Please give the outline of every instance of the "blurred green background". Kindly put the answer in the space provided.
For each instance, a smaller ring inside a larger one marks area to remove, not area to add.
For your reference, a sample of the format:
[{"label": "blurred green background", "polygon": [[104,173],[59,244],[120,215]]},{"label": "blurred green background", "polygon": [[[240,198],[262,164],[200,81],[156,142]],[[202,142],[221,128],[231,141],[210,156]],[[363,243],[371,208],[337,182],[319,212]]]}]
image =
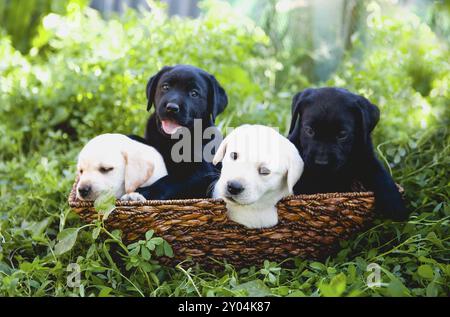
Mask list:
[{"label": "blurred green background", "polygon": [[[449,163],[450,1],[399,0],[359,1],[343,0],[189,1],[189,5],[174,1],[109,1],[65,0],[61,1],[0,0],[0,295],[19,296],[67,295],[72,296],[208,295],[353,296],[449,296]],[[148,78],[163,66],[180,63],[193,64],[214,74],[229,93],[230,104],[217,123],[221,129],[245,123],[260,123],[277,127],[285,134],[290,121],[290,104],[293,94],[307,87],[330,85],[342,87],[364,95],[381,108],[382,117],[373,135],[379,156],[405,190],[408,207],[413,212],[410,221],[403,223],[377,220],[376,227],[342,244],[342,252],[323,263],[297,260],[294,270],[281,269],[276,262],[238,272],[228,266],[214,274],[198,270],[161,268],[136,249],[128,250],[116,235],[105,241],[98,238],[98,231],[107,232],[100,223],[93,232],[84,226],[67,206],[67,196],[75,176],[76,155],[86,141],[97,134],[111,132],[143,134],[146,117],[145,86]],[[382,266],[384,287],[369,288],[365,283],[369,262]],[[66,285],[66,266],[71,263],[78,263],[82,270],[82,287],[71,288]],[[119,262],[110,256],[116,248],[123,248]],[[60,242],[68,243],[64,252],[54,252]]]}]

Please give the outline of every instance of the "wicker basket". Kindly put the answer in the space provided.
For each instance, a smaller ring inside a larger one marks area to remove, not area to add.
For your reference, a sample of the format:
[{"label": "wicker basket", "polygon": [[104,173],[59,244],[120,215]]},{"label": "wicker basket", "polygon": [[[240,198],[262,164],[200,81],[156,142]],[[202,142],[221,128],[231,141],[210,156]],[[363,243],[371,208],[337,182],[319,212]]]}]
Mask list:
[{"label": "wicker basket", "polygon": [[[117,201],[116,208],[109,216],[105,224],[109,230],[121,229],[126,243],[143,238],[148,230],[153,229],[156,234],[170,243],[174,251],[174,258],[162,258],[161,262],[167,265],[173,265],[190,258],[192,263],[211,268],[220,266],[220,263],[225,261],[239,268],[262,264],[264,260],[280,262],[288,258],[299,257],[310,259],[323,259],[336,251],[340,241],[345,239],[369,226],[373,218],[374,197],[372,192],[349,192],[291,196],[283,199],[277,204],[279,217],[279,224],[273,228],[261,229],[248,229],[227,219],[225,203],[217,199],[201,199],[131,202]],[[99,217],[92,202],[84,202],[76,199],[76,181],[69,196],[69,205],[84,221],[91,222]]]}]

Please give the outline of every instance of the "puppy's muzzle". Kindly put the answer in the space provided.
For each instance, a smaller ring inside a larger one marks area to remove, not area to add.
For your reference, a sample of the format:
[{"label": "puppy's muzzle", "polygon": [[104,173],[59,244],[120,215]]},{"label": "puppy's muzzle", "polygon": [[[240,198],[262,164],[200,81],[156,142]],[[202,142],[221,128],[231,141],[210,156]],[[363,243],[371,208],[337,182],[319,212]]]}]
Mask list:
[{"label": "puppy's muzzle", "polygon": [[314,162],[316,165],[321,166],[325,166],[329,164],[329,163],[328,159],[320,159],[316,158]]},{"label": "puppy's muzzle", "polygon": [[227,192],[232,195],[237,195],[243,192],[245,188],[244,187],[240,182],[236,181],[231,181],[227,182]]},{"label": "puppy's muzzle", "polygon": [[166,111],[169,113],[178,113],[180,110],[180,108],[178,104],[174,103],[168,103],[166,106]]},{"label": "puppy's muzzle", "polygon": [[78,192],[81,198],[87,198],[90,194],[92,190],[91,186],[87,185],[83,186],[81,186],[78,188]]}]

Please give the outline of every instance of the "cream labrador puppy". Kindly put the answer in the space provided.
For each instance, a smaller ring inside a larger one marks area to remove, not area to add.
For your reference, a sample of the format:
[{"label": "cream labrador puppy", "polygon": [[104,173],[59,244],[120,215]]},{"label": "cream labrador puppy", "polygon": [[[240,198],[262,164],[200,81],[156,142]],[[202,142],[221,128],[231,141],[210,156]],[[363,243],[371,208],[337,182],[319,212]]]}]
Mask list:
[{"label": "cream labrador puppy", "polygon": [[136,188],[149,186],[161,178],[167,175],[167,170],[163,159],[159,152],[154,148],[133,140],[124,135],[118,134],[103,134],[94,138],[87,143],[79,154],[77,168],[79,176],[79,181],[77,187],[77,198],[81,200],[94,200],[99,197],[102,193],[109,192],[115,195],[116,199],[135,201],[146,201],[143,196],[135,192]]},{"label": "cream labrador puppy", "polygon": [[283,197],[293,193],[293,187],[302,175],[304,164],[296,148],[289,140],[278,133],[274,128],[258,125],[243,125],[233,131],[224,139],[215,155],[213,162],[215,164],[222,161],[221,175],[214,188],[213,197],[224,199],[228,210],[228,215],[230,219],[249,228],[262,228],[274,226],[278,221],[276,203]]}]

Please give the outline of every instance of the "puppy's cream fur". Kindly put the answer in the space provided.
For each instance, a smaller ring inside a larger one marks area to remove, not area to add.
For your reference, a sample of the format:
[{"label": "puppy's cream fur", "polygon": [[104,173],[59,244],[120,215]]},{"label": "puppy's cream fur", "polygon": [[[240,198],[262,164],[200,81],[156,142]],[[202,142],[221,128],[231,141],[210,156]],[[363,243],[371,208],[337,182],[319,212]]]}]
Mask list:
[{"label": "puppy's cream fur", "polygon": [[[103,192],[111,192],[117,199],[143,201],[144,197],[134,191],[140,187],[149,186],[161,178],[167,175],[167,171],[162,157],[158,151],[152,147],[146,145],[133,140],[121,134],[103,134],[94,138],[87,143],[79,154],[77,168],[79,176],[79,182],[77,188],[77,198],[83,200],[94,200],[100,196]],[[89,185],[91,189],[89,196],[84,198],[79,195],[78,189]]]},{"label": "puppy's cream fur", "polygon": [[[234,221],[250,228],[262,228],[274,226],[278,221],[278,215],[275,205],[283,197],[293,193],[293,188],[303,172],[303,161],[294,145],[287,139],[271,128],[259,125],[243,125],[232,132],[223,140],[213,160],[214,165],[222,160],[222,168],[221,175],[215,186],[213,194],[214,198],[223,198],[226,202],[229,218]],[[244,188],[242,192],[236,195],[231,195],[227,190],[227,184],[231,181],[239,182]],[[266,175],[261,174],[262,170]]]}]

